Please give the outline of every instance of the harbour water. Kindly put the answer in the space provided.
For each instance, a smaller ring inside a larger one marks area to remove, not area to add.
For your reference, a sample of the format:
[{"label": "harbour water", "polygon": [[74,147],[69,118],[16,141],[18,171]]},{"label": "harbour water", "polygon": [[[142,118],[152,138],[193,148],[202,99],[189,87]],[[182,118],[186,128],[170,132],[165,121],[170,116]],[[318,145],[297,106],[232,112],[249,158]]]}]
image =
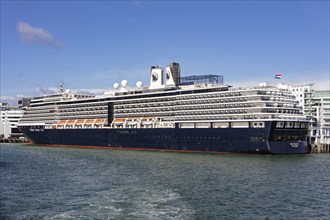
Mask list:
[{"label": "harbour water", "polygon": [[1,144],[0,177],[0,219],[330,219],[330,154],[284,155],[280,156],[264,155],[178,153],[97,149],[84,149],[36,146],[24,144]]}]

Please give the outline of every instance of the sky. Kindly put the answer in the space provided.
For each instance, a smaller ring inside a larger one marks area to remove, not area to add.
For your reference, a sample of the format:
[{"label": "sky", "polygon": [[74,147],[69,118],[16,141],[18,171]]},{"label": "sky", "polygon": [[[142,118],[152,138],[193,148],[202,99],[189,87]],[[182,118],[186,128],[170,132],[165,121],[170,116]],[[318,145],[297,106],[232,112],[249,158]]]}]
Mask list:
[{"label": "sky", "polygon": [[[92,93],[99,94],[112,88],[114,83],[126,79],[129,86],[134,87],[137,81],[141,81],[148,87],[150,67],[156,65],[164,67],[173,62],[181,63],[181,76],[211,74],[223,75],[225,84],[235,86],[254,86],[261,82],[278,83],[315,83],[315,89],[330,89],[329,54],[329,1],[114,1],[11,1],[1,0],[1,31],[0,35],[1,75],[1,102],[15,103],[18,97],[31,97],[55,92],[60,83],[64,83],[68,89],[78,93]],[[278,80],[273,77],[277,73],[282,73],[282,79]]]}]

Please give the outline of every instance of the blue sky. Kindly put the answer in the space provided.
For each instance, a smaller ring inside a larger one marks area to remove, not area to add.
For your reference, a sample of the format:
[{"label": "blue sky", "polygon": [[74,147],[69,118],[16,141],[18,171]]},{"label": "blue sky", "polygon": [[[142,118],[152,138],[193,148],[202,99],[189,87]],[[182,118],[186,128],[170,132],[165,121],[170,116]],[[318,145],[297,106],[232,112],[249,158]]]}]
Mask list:
[{"label": "blue sky", "polygon": [[137,80],[141,80],[148,86],[150,65],[165,66],[173,61],[181,63],[182,75],[219,74],[224,76],[225,83],[235,86],[255,85],[260,82],[279,83],[274,78],[275,73],[282,73],[284,83],[301,83],[314,82],[316,88],[325,89],[329,87],[329,1],[159,1],[22,1],[1,1],[1,100],[12,102],[18,97],[39,95],[54,89],[63,81],[72,91],[81,91],[98,92],[112,88],[114,83],[127,78],[130,86],[134,86]]}]

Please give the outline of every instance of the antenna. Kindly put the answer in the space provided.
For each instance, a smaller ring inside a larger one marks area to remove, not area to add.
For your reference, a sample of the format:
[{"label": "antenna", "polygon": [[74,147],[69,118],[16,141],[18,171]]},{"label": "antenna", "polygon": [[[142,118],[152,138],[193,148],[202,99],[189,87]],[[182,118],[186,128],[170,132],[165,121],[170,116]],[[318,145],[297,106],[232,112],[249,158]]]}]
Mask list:
[{"label": "antenna", "polygon": [[64,82],[61,82],[58,89],[59,91],[59,93],[64,93],[65,89],[65,85]]}]

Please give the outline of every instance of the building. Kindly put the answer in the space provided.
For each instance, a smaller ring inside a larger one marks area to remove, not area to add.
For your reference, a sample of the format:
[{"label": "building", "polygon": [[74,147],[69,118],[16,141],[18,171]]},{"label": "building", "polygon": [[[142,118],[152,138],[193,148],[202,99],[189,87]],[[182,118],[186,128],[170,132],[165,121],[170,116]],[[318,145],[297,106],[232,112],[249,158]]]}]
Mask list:
[{"label": "building", "polygon": [[17,125],[18,122],[22,117],[24,113],[24,110],[18,109],[20,108],[14,106],[10,106],[6,103],[1,103],[0,101],[0,139],[5,139],[18,138],[24,135],[18,130]]},{"label": "building", "polygon": [[304,84],[298,84],[288,85],[287,87],[295,96],[302,108],[305,115],[310,118],[311,124],[308,136],[309,142],[310,144],[319,145],[330,145],[330,90],[322,90],[314,91],[313,86],[315,85],[312,83],[306,83]]},{"label": "building", "polygon": [[310,142],[317,145],[330,145],[330,90],[320,90],[318,91],[314,91],[313,96],[311,100],[312,110],[312,120],[310,138]]},{"label": "building", "polygon": [[298,101],[301,106],[302,106],[304,114],[307,116],[311,116],[312,114],[312,104],[311,99],[313,95],[314,90],[313,89],[313,83],[307,83],[305,84],[297,84],[289,85],[288,87],[289,91],[291,91]]},{"label": "building", "polygon": [[20,98],[18,101],[18,107],[21,109],[25,109],[25,108],[30,106],[31,98]]}]

